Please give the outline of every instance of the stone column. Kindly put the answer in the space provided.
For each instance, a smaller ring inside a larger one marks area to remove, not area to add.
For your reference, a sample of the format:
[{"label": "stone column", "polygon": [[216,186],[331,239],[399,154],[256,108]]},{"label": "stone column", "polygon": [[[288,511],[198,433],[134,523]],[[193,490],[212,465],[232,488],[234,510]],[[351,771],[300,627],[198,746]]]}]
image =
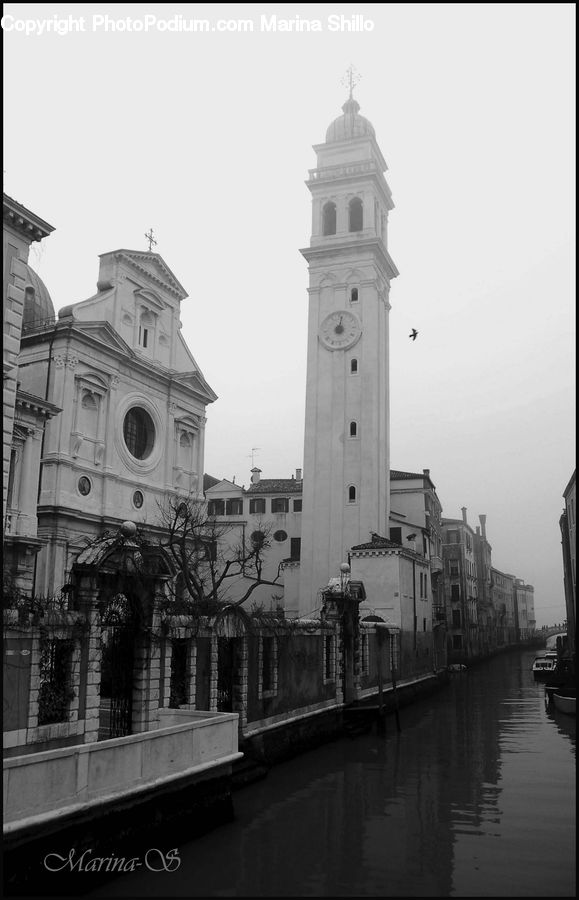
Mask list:
[{"label": "stone column", "polygon": [[211,643],[210,655],[211,663],[210,688],[209,692],[210,696],[210,702],[209,707],[210,711],[217,711],[217,691],[218,669],[218,638],[213,632],[210,639]]},{"label": "stone column", "polygon": [[234,711],[239,714],[239,729],[241,733],[247,725],[247,704],[248,682],[248,640],[246,635],[240,641],[239,655],[237,660],[237,664],[236,678],[233,686],[234,692]]},{"label": "stone column", "polygon": [[196,690],[197,649],[196,640],[190,639],[189,646],[188,675],[189,675],[188,690],[188,703],[191,708],[195,708]]},{"label": "stone column", "polygon": [[133,683],[131,733],[138,733],[146,730],[148,715],[148,698],[149,682],[148,671],[150,646],[148,637],[141,633],[135,636],[134,668]]},{"label": "stone column", "polygon": [[31,663],[30,667],[29,700],[27,728],[29,732],[38,726],[38,704],[40,684],[40,633],[38,628],[33,628],[31,635]]},{"label": "stone column", "polygon": [[168,708],[170,700],[171,678],[172,646],[170,634],[164,639],[164,658],[163,662],[164,672],[162,705]]},{"label": "stone column", "polygon": [[84,742],[89,743],[98,740],[100,717],[100,692],[102,661],[101,638],[101,617],[96,605],[96,588],[93,604],[88,613],[89,628],[87,642],[87,667],[85,709]]}]

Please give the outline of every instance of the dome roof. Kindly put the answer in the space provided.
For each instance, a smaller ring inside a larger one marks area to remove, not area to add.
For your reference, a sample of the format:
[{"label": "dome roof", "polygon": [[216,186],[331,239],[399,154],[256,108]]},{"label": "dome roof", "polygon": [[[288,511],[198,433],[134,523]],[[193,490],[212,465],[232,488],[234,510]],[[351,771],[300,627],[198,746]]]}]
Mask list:
[{"label": "dome roof", "polygon": [[343,115],[335,119],[330,125],[326,133],[326,142],[331,143],[366,136],[375,137],[375,132],[371,123],[364,117],[358,114],[360,106],[356,100],[351,97],[342,105]]},{"label": "dome roof", "polygon": [[28,325],[45,320],[55,318],[55,310],[50,295],[46,286],[42,280],[32,268],[27,264],[23,264],[26,271],[25,282],[25,295],[22,324],[23,328]]}]

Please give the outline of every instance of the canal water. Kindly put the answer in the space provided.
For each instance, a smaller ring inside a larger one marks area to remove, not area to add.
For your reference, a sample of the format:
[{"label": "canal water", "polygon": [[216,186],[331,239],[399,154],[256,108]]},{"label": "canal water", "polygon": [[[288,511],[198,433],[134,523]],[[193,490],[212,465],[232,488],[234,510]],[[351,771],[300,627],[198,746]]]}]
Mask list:
[{"label": "canal water", "polygon": [[[545,710],[543,685],[534,681],[530,670],[535,651],[506,653],[451,678],[451,683],[437,694],[400,710],[401,734],[396,733],[394,718],[388,718],[386,736],[372,734],[335,741],[272,769],[267,778],[234,793],[235,821],[179,847],[180,868],[156,874],[143,869],[119,875],[91,895],[105,897],[325,897],[340,896],[399,897],[575,897],[575,719]],[[161,831],[157,847],[164,848]]]}]

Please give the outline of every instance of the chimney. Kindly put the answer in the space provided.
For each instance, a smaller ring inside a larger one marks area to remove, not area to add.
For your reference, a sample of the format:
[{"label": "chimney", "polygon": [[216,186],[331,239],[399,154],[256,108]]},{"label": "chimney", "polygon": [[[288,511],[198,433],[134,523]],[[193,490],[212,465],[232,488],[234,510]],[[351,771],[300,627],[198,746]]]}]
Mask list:
[{"label": "chimney", "polygon": [[426,468],[422,470],[424,471],[423,472],[424,476],[429,477],[430,477],[430,469]]},{"label": "chimney", "polygon": [[462,512],[462,519],[464,524],[467,524],[467,510],[466,506],[461,508]]},{"label": "chimney", "polygon": [[482,514],[478,516],[481,524],[481,530],[483,539],[486,540],[486,514]]},{"label": "chimney", "polygon": [[302,469],[300,468],[296,468],[296,473],[295,477],[297,481],[301,481],[302,479]]},{"label": "chimney", "polygon": [[260,475],[262,470],[257,467],[255,467],[251,469],[251,483],[254,484],[258,484],[260,480]]},{"label": "chimney", "polygon": [[481,533],[481,531],[480,526],[476,526],[476,533],[477,537],[480,537]]}]

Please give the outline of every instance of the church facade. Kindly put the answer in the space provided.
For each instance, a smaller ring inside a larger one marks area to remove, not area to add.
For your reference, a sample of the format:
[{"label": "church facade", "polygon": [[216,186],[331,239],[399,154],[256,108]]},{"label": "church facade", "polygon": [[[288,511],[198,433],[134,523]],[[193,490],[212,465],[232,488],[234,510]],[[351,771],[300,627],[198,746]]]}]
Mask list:
[{"label": "church facade", "polygon": [[54,595],[67,583],[74,561],[88,540],[128,519],[158,534],[162,525],[162,511],[170,495],[202,500],[205,417],[206,406],[217,399],[181,335],[180,306],[188,294],[159,254],[122,249],[101,255],[96,293],[88,299],[63,308],[55,320],[31,320],[23,331],[19,360],[20,389],[42,396],[63,412],[48,423],[45,434],[38,506],[38,533],[43,545],[38,555],[35,584],[36,594]]}]

